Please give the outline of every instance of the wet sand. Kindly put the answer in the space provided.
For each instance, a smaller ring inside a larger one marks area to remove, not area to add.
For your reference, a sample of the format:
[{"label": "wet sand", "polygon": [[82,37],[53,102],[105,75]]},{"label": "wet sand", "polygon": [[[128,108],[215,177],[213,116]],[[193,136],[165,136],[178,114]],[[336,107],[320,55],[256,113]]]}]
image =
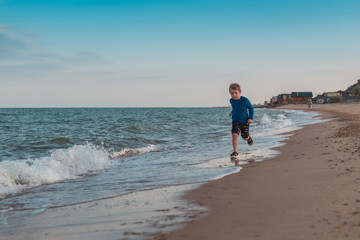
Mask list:
[{"label": "wet sand", "polygon": [[[205,240],[256,239],[276,240],[289,239],[293,240],[300,239],[360,239],[360,102],[351,104],[336,104],[314,105],[312,110],[321,112],[322,117],[332,120],[316,124],[306,126],[302,129],[292,133],[284,146],[277,148],[282,154],[269,160],[247,164],[242,171],[208,183],[187,193],[184,197],[190,201],[208,207],[209,211],[208,215],[191,222],[181,229],[165,234],[161,233],[155,234],[154,239],[170,240],[187,239]],[[288,105],[281,108],[300,109],[307,110],[306,105]]]},{"label": "wet sand", "polygon": [[182,194],[190,189],[194,189],[198,184],[192,185],[181,185],[137,192],[121,196],[92,201],[54,208],[50,208],[26,218],[19,223],[1,230],[0,237],[1,240],[81,240],[135,240],[144,239],[159,231],[178,229],[179,224],[197,216],[203,212],[205,213],[205,209],[190,203],[180,198]]}]

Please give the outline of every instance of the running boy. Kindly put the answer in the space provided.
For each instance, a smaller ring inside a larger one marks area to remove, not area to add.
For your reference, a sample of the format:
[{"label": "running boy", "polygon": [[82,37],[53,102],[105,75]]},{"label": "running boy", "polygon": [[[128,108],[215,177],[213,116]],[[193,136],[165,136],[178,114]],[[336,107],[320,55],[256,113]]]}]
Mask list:
[{"label": "running boy", "polygon": [[249,146],[253,145],[253,141],[249,134],[249,124],[253,122],[254,113],[254,109],[250,101],[245,97],[241,96],[241,89],[239,84],[234,83],[229,86],[229,92],[231,96],[230,102],[232,107],[232,110],[228,116],[232,116],[232,139],[233,149],[235,151],[231,154],[231,158],[236,158],[238,155],[237,149],[238,141],[238,137],[240,134],[243,139],[247,141]]}]

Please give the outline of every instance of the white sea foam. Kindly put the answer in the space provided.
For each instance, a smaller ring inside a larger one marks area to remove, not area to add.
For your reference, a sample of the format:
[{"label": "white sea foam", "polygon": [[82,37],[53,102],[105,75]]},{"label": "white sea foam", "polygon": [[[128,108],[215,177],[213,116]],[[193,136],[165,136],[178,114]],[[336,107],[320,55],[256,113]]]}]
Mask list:
[{"label": "white sea foam", "polygon": [[278,151],[271,149],[273,148],[282,145],[279,143],[272,146],[265,147],[260,149],[244,152],[246,153],[239,154],[238,159],[241,161],[245,162],[249,162],[256,161],[254,162],[260,161],[264,161],[262,160],[268,159],[277,155],[278,153]]},{"label": "white sea foam", "polygon": [[140,154],[145,154],[147,153],[156,151],[159,148],[155,145],[148,145],[148,146],[140,148],[126,148],[119,151],[115,151],[110,154],[111,159],[112,158],[116,158],[127,157]]},{"label": "white sea foam", "polygon": [[151,152],[158,148],[154,145],[150,145],[146,147],[138,148],[126,148],[116,152],[109,153],[105,149],[97,147],[91,144],[85,145],[76,145],[67,149],[58,149],[53,151],[49,157],[45,157],[34,159],[11,161],[4,161],[0,162],[0,198],[17,192],[29,187],[38,186],[38,185],[52,183],[64,180],[77,178],[87,173],[100,171],[108,168],[114,163],[111,159],[113,158],[126,157],[139,154],[143,154]]},{"label": "white sea foam", "polygon": [[126,157],[139,154],[143,154],[151,152],[158,148],[154,145],[150,145],[146,147],[138,148],[126,148],[119,151],[110,153],[104,149],[90,144],[84,145],[76,145],[67,149],[58,149],[53,151],[49,157],[45,157],[34,159],[25,159],[14,161],[4,161],[0,162],[0,198],[20,191],[26,188],[65,180],[78,178],[83,175],[92,172],[97,172],[108,168],[114,164],[113,158]]},{"label": "white sea foam", "polygon": [[316,113],[308,114],[310,113],[300,111],[290,110],[281,110],[280,112],[276,110],[271,110],[259,117],[259,122],[253,127],[252,132],[252,137],[271,137],[293,131],[301,128],[301,125],[318,122],[320,120],[315,120],[313,117],[317,115]]},{"label": "white sea foam", "polygon": [[106,150],[98,148],[90,144],[85,145],[76,145],[67,149],[59,149],[52,152],[50,157],[45,157],[34,159],[11,161],[4,161],[0,162],[0,197],[4,197],[5,195],[17,192],[25,188],[44,184],[56,182],[68,179],[78,178],[79,176],[90,172],[99,171],[110,167],[112,163]]},{"label": "white sea foam", "polygon": [[261,121],[261,125],[268,128],[272,128],[277,129],[286,127],[290,126],[294,124],[292,120],[281,114],[276,116],[276,118],[268,116],[267,114],[264,114],[260,121]]},{"label": "white sea foam", "polygon": [[[241,152],[237,158],[240,162],[240,165],[243,164],[250,162],[256,161],[260,161],[276,156],[279,152],[271,148],[282,145],[279,143],[272,146],[267,147],[255,150],[243,152]],[[234,162],[231,162],[229,157],[224,157],[222,158],[218,158],[199,164],[197,164],[197,166],[205,168],[231,167],[234,166]],[[238,169],[239,170],[242,168]]]},{"label": "white sea foam", "polygon": [[220,158],[212,159],[206,162],[195,165],[197,166],[205,168],[213,168],[226,167],[230,167],[234,166],[234,163],[230,161],[230,157],[222,157],[224,158]]}]

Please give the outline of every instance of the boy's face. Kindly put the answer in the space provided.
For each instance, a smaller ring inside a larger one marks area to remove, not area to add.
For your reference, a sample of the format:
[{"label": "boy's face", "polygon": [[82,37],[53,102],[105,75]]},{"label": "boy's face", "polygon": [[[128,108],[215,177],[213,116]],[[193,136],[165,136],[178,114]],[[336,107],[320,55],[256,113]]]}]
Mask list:
[{"label": "boy's face", "polygon": [[237,90],[230,89],[229,92],[231,96],[231,98],[235,100],[239,100],[241,96],[241,91]]}]

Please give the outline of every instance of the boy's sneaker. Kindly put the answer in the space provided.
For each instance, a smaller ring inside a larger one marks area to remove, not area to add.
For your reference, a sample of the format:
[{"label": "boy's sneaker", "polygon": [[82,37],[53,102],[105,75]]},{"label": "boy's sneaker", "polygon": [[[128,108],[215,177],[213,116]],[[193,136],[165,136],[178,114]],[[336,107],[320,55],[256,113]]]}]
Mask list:
[{"label": "boy's sneaker", "polygon": [[249,146],[252,146],[253,145],[253,141],[251,137],[247,140]]},{"label": "boy's sneaker", "polygon": [[236,158],[239,154],[237,152],[233,152],[230,156],[232,158]]}]

